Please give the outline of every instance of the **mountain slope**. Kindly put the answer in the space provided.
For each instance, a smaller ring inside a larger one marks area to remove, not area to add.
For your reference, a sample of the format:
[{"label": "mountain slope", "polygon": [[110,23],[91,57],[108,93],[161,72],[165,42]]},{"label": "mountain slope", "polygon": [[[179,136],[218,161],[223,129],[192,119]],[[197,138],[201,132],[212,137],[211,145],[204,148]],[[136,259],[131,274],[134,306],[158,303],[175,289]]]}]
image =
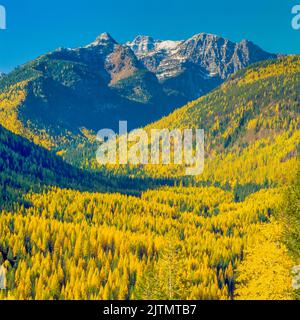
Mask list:
[{"label": "mountain slope", "polygon": [[[223,185],[229,184],[233,187],[237,184],[256,184],[262,186],[282,184],[288,183],[295,174],[296,166],[296,155],[299,149],[300,131],[300,103],[299,99],[300,85],[300,56],[289,56],[276,61],[263,62],[241,71],[211,93],[190,103],[158,121],[146,126],[145,129],[150,133],[151,129],[174,129],[197,128],[205,130],[205,143],[206,159],[204,171],[202,175],[197,176],[197,180],[209,183],[215,183]],[[116,173],[131,174],[138,176],[164,177],[185,176],[185,171],[182,166],[167,166],[147,165],[143,167],[137,166],[131,168],[119,166],[114,169]],[[89,165],[96,168],[100,166],[98,166],[93,159]],[[82,157],[73,155],[68,158],[75,158],[79,159]]]},{"label": "mountain slope", "polygon": [[290,56],[277,61],[261,63],[239,72],[213,92],[208,95],[188,104],[174,113],[147,127],[147,130],[154,128],[203,128],[205,132],[205,145],[207,157],[206,168],[200,179],[235,183],[235,181],[251,182],[255,181],[262,184],[267,180],[277,183],[286,182],[295,174],[297,149],[299,151],[300,127],[300,103],[299,99],[300,85],[300,56]]},{"label": "mountain slope", "polygon": [[31,191],[36,192],[40,192],[50,187],[71,188],[76,190],[105,192],[118,191],[125,193],[131,193],[135,184],[128,180],[112,179],[106,178],[98,173],[92,173],[78,169],[66,163],[59,157],[45,149],[34,144],[26,139],[16,135],[5,129],[0,124],[0,209],[4,207],[6,208],[10,206],[15,202],[19,202],[23,200],[25,194]]},{"label": "mountain slope", "polygon": [[295,127],[299,125],[299,88],[300,56],[291,56],[277,61],[259,63],[239,72],[213,92],[190,103],[149,126],[159,128],[164,127],[171,128],[186,128],[191,127],[204,128],[207,132],[207,138],[210,143],[206,148],[215,149],[221,149],[238,144],[242,148],[243,138],[247,130],[254,128],[256,129],[252,140],[259,136],[262,130],[267,128],[271,131],[277,131],[290,128],[289,126]]},{"label": "mountain slope", "polygon": [[119,119],[127,119],[131,128],[147,123],[149,119],[155,119],[166,112],[157,108],[159,100],[165,108],[169,103],[155,76],[142,65],[128,47],[119,45],[105,33],[99,37],[93,43],[88,46],[76,49],[60,49],[42,56],[35,60],[16,69],[0,81],[0,94],[1,124],[16,133],[21,134],[48,148],[70,142],[76,138],[80,141],[84,136],[79,129],[84,128],[96,131],[104,127],[116,128]]},{"label": "mountain slope", "polygon": [[49,149],[61,150],[74,144],[80,144],[89,137],[91,133],[107,127],[117,129],[119,120],[127,120],[129,128],[143,126],[164,116],[191,99],[199,96],[214,88],[227,78],[229,74],[258,60],[274,58],[275,56],[267,53],[250,43],[236,44],[215,36],[201,34],[183,42],[160,41],[156,46],[154,51],[148,51],[147,56],[158,60],[158,66],[153,68],[140,55],[134,46],[120,45],[108,33],[103,33],[87,46],[73,49],[61,48],[46,54],[22,66],[0,79],[0,124],[13,132],[21,135]]}]

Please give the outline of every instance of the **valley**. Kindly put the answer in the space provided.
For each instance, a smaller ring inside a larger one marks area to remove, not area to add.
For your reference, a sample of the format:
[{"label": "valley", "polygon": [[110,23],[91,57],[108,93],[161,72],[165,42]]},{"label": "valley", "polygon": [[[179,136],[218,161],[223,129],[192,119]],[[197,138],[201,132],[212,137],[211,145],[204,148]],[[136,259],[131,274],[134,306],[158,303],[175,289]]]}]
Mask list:
[{"label": "valley", "polygon": [[[142,35],[122,46],[105,32],[87,46],[74,49],[58,49],[17,68],[0,80],[0,263],[7,271],[7,290],[0,290],[0,299],[33,300],[187,300],[291,300],[298,294],[292,287],[291,268],[299,262],[298,236],[299,232],[299,195],[300,55],[280,56],[266,53],[247,40],[237,44],[213,35],[199,34],[184,41],[162,41]],[[205,130],[205,161],[203,174],[193,177],[185,176],[186,165],[160,164],[132,165],[128,164],[100,165],[96,160],[97,141],[96,132],[103,128],[116,129],[120,119],[131,121],[131,128],[143,128],[148,135],[152,129],[179,129],[200,128]]]}]

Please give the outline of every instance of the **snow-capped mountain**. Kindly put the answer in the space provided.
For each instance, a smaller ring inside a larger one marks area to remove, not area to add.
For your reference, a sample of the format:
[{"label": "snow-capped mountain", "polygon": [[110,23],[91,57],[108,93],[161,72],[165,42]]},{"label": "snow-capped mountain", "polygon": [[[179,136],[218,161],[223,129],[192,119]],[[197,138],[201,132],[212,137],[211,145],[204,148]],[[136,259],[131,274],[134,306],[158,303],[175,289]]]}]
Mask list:
[{"label": "snow-capped mountain", "polygon": [[[124,96],[138,102],[146,102],[145,97],[163,93],[172,98],[172,103],[176,107],[181,104],[207,93],[225,80],[233,73],[255,62],[276,58],[277,55],[267,53],[251,42],[246,40],[236,43],[216,35],[203,33],[197,34],[186,40],[175,41],[171,40],[158,40],[148,36],[138,36],[131,42],[120,44],[106,32],[101,34],[91,43],[83,47],[72,49],[59,49],[50,54],[58,58],[66,58],[83,62],[99,72],[107,85],[114,87]],[[130,79],[130,88],[124,89],[124,79]],[[144,88],[150,89],[153,93],[145,92]],[[156,93],[152,90],[154,85]],[[133,78],[138,75],[138,80]],[[149,79],[152,84],[149,86]]]},{"label": "snow-capped mountain", "polygon": [[236,43],[229,40],[212,34],[200,33],[184,41],[168,41],[156,40],[148,36],[138,36],[131,42],[126,43],[143,63],[147,69],[156,74],[157,78],[170,90],[180,91],[190,99],[195,98],[211,89],[237,71],[253,63],[258,61],[277,58],[277,56],[264,51],[250,41],[244,40],[239,43]]}]

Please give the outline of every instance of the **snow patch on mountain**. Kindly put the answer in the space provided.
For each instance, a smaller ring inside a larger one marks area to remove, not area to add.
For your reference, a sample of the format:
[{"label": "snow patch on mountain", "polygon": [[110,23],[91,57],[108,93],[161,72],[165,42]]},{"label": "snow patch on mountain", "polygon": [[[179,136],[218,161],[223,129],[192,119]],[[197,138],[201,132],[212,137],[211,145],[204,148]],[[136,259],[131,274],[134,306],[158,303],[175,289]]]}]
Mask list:
[{"label": "snow patch on mountain", "polygon": [[142,57],[146,55],[153,55],[158,53],[158,52],[170,54],[174,53],[178,47],[183,41],[161,40],[157,40],[149,36],[144,36],[140,35],[135,38],[132,42],[127,42],[126,45],[130,47],[138,57]]}]

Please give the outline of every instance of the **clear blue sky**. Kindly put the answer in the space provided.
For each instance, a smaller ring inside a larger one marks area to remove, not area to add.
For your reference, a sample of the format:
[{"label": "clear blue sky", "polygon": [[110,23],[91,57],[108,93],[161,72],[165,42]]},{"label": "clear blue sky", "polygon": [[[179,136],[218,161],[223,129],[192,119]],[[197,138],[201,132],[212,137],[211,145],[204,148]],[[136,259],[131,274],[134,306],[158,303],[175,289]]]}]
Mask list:
[{"label": "clear blue sky", "polygon": [[300,53],[300,31],[293,30],[291,26],[292,15],[291,10],[293,5],[300,4],[300,0],[253,0],[249,1],[237,0],[107,0],[54,0],[50,1],[38,0],[0,0],[0,4],[5,6],[7,11],[7,30],[0,30],[0,71],[7,71],[44,53],[59,47],[75,47],[89,43],[100,33],[107,31],[119,42],[130,40],[140,33],[163,39],[184,39],[201,32],[214,33],[236,41],[246,38],[258,44],[264,49],[272,52],[291,53]]}]

